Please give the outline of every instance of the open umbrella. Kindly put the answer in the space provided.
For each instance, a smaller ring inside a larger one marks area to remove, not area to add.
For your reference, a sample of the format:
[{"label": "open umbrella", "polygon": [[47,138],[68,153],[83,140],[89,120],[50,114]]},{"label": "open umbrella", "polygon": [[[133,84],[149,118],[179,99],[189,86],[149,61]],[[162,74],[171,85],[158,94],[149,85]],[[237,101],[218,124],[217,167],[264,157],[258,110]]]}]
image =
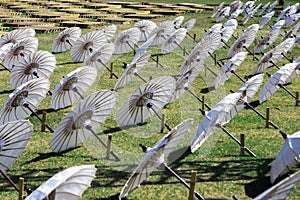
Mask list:
[{"label": "open umbrella", "polygon": [[67,28],[60,32],[58,36],[55,38],[52,44],[52,52],[54,53],[58,53],[63,52],[71,48],[76,40],[80,38],[81,34],[81,29],[78,27],[69,27],[71,28]]},{"label": "open umbrella", "polygon": [[39,78],[49,78],[52,73],[53,73],[54,69],[56,66],[56,60],[55,56],[51,53],[47,51],[37,51],[33,53],[20,58],[20,59],[12,69],[10,75],[10,82],[11,86],[15,88],[28,81],[32,79]]},{"label": "open umbrella", "polygon": [[160,24],[155,27],[149,35],[149,38],[154,36],[153,40],[150,46],[158,46],[163,43],[166,39],[174,30],[174,25],[172,21],[171,20],[167,20],[160,23]]},{"label": "open umbrella", "polygon": [[228,47],[226,43],[227,43],[230,38],[231,38],[233,34],[236,30],[237,26],[237,20],[233,19],[229,19],[228,21],[223,24],[223,28],[221,30],[221,42],[219,44],[218,48],[216,50],[220,49],[221,48],[225,45]]},{"label": "open umbrella", "polygon": [[232,9],[228,6],[227,6],[223,8],[218,12],[218,14],[216,16],[216,22],[221,22],[222,20],[230,15],[230,9]]},{"label": "open umbrella", "polygon": [[279,1],[275,0],[269,7],[266,12],[270,12],[275,8],[278,3],[278,2]]},{"label": "open umbrella", "polygon": [[103,32],[104,31],[98,30],[94,31],[90,31],[83,35],[81,35],[79,39],[77,39],[71,48],[70,55],[73,61],[76,62],[83,62],[89,54],[98,49],[102,46],[104,42],[107,42],[107,39]]},{"label": "open umbrella", "polygon": [[147,41],[149,37],[148,37],[149,35],[156,26],[156,23],[150,20],[141,20],[137,22],[136,22],[133,27],[138,28],[140,30],[141,34],[140,39],[139,37],[139,42]]},{"label": "open umbrella", "polygon": [[125,127],[135,125],[144,122],[148,118],[155,114],[158,116],[157,112],[163,108],[169,101],[169,99],[175,88],[175,81],[173,77],[167,76],[164,76],[153,79],[139,87],[129,98],[118,111],[116,119],[117,124],[121,127]]},{"label": "open umbrella", "polygon": [[231,120],[244,106],[243,104],[239,104],[240,98],[244,96],[240,93],[231,93],[225,97],[218,103],[209,111],[205,113],[204,117],[200,123],[195,133],[192,137],[191,142],[191,152],[194,152],[203,145],[203,144],[212,134],[217,128],[222,128],[220,129],[225,130],[223,126],[221,125],[223,125]]},{"label": "open umbrella", "polygon": [[24,28],[26,29],[21,28],[20,29],[16,29],[3,35],[0,39],[0,46],[2,46],[7,43],[12,43],[14,44],[22,40],[30,37],[34,37],[36,33],[34,29],[30,28]]},{"label": "open umbrella", "polygon": [[268,81],[264,86],[260,93],[259,100],[260,104],[261,103],[265,101],[277,91],[282,85],[286,83],[286,80],[290,77],[294,70],[294,69],[293,65],[285,65],[285,66],[279,69],[276,73],[272,75]]},{"label": "open umbrella", "polygon": [[[179,124],[166,135],[155,144],[152,148],[141,145],[146,154],[141,161],[128,180],[120,193],[119,198],[120,199],[124,197],[131,191],[139,187],[142,182],[157,168],[162,165],[164,165],[166,169],[170,172],[187,187],[189,188],[189,185],[181,178],[167,165],[166,161],[168,156],[171,152],[178,144],[188,131],[192,123],[192,119],[187,119]],[[204,199],[198,192],[194,192],[198,199]]]},{"label": "open umbrella", "polygon": [[277,158],[273,161],[270,173],[270,179],[271,183],[274,183],[275,179],[287,173],[291,168],[297,164],[299,159],[300,153],[300,131],[297,132],[291,135],[286,135],[285,141],[280,151],[276,157]]},{"label": "open umbrella", "polygon": [[288,196],[292,190],[296,187],[300,180],[300,171],[297,171],[288,177],[284,179],[278,183],[268,189],[253,199],[256,200],[270,200],[287,199]]},{"label": "open umbrella", "polygon": [[275,13],[275,11],[271,11],[271,12],[266,14],[262,16],[260,21],[259,24],[260,29],[262,29],[271,19],[274,15]]},{"label": "open umbrella", "polygon": [[218,6],[216,6],[212,12],[211,18],[215,17],[223,7],[225,2],[221,2]]},{"label": "open umbrella", "polygon": [[3,45],[0,47],[0,63],[2,63],[6,56],[13,46],[13,43],[7,43]]},{"label": "open umbrella", "polygon": [[15,43],[7,54],[4,61],[4,65],[6,69],[11,70],[16,63],[20,60],[20,58],[33,53],[37,50],[38,46],[38,39],[35,37],[31,37],[24,39]]},{"label": "open umbrella", "polygon": [[266,48],[272,45],[273,43],[277,38],[280,33],[280,30],[281,28],[284,24],[284,20],[281,20],[279,21],[273,25],[268,33],[268,34],[263,37],[262,38],[257,44],[254,48],[254,53],[258,54],[259,53],[263,52]]},{"label": "open umbrella", "polygon": [[215,88],[217,88],[224,84],[226,80],[227,81],[230,78],[232,74],[236,74],[235,71],[241,64],[245,59],[247,56],[247,52],[240,52],[236,54],[227,62],[225,64],[222,68],[220,72],[218,74],[215,80]]},{"label": "open umbrella", "polygon": [[68,74],[61,80],[59,84],[57,84],[52,94],[51,102],[51,107],[55,109],[65,108],[66,107],[71,105],[81,98],[82,99],[84,98],[84,94],[89,90],[95,81],[97,76],[97,69],[94,67],[88,66],[84,66],[74,70]]},{"label": "open umbrella", "polygon": [[259,13],[258,12],[258,16],[260,16],[266,11],[269,6],[271,2],[267,2],[264,6],[263,5]]},{"label": "open umbrella", "polygon": [[106,27],[99,31],[102,31],[105,36],[106,36],[107,42],[110,42],[114,36],[117,30],[117,26],[113,24],[110,25]]},{"label": "open umbrella", "polygon": [[176,29],[180,28],[180,27],[184,20],[184,16],[180,16],[176,17],[173,21],[174,27]]},{"label": "open umbrella", "polygon": [[32,200],[55,199],[62,199],[60,200],[66,199],[75,200],[81,198],[82,194],[87,188],[91,186],[91,182],[96,176],[96,169],[94,165],[82,165],[70,167],[56,174],[49,179],[35,190],[31,194],[24,199],[28,200]]},{"label": "open umbrella", "polygon": [[4,103],[0,112],[0,124],[4,124],[8,122],[23,119],[27,117],[37,108],[39,104],[45,97],[48,91],[49,91],[50,83],[48,79],[40,78],[36,78],[38,79],[33,79],[21,85],[15,89],[13,93],[10,94],[8,98]]},{"label": "open umbrella", "polygon": [[8,122],[3,125],[0,126],[0,170],[6,171],[24,150],[30,138],[33,131],[32,124],[27,120],[20,120],[18,121]]},{"label": "open umbrella", "polygon": [[186,50],[179,44],[182,42],[186,35],[187,31],[185,28],[180,28],[176,30],[173,33],[167,37],[162,46],[161,52],[163,53],[161,54],[166,54],[171,52],[176,48],[178,47],[184,51]]},{"label": "open umbrella", "polygon": [[122,54],[126,53],[135,49],[135,46],[139,40],[141,33],[139,29],[137,28],[131,28],[121,32],[117,37],[114,42],[115,46],[114,54]]},{"label": "open umbrella", "polygon": [[148,61],[148,60],[151,55],[151,51],[146,51],[146,52],[136,59],[132,59],[134,60],[129,64],[127,65],[125,70],[124,70],[115,87],[114,90],[117,90],[123,87],[136,76],[143,80],[145,82],[146,82],[139,74],[139,72],[142,68]]},{"label": "open umbrella", "polygon": [[299,22],[293,26],[290,30],[286,32],[282,40],[283,41],[289,38],[294,37],[295,37],[295,36],[300,28],[300,22]]},{"label": "open umbrella", "polygon": [[95,132],[112,112],[116,102],[116,93],[113,91],[99,91],[89,95],[80,102],[61,120],[59,124],[56,128],[52,136],[50,143],[50,147],[53,152],[61,152],[75,147],[84,142],[93,134],[100,142],[100,143],[104,144]]},{"label": "open umbrella", "polygon": [[181,27],[186,29],[188,33],[192,28],[193,28],[196,23],[196,19],[194,18],[193,18],[189,20],[184,23]]},{"label": "open umbrella", "polygon": [[110,59],[114,51],[115,46],[114,45],[113,43],[103,43],[99,48],[92,52],[93,53],[88,54],[83,63],[83,66],[87,66],[86,65],[94,67],[98,69],[99,71],[103,66],[107,69],[109,69],[106,64]]}]

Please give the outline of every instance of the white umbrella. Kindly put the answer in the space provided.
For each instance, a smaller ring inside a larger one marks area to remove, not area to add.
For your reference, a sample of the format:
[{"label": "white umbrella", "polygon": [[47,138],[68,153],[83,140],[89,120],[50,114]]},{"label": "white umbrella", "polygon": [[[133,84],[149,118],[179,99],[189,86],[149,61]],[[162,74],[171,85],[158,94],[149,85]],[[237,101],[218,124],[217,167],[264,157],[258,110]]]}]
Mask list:
[{"label": "white umbrella", "polygon": [[247,52],[240,52],[236,54],[229,60],[229,61],[225,63],[221,70],[218,74],[215,80],[215,88],[217,88],[224,84],[231,76],[235,71],[241,64],[245,59],[247,56]]},{"label": "white umbrella", "polygon": [[275,13],[275,11],[271,11],[271,12],[266,14],[262,16],[260,21],[259,24],[259,28],[262,29],[271,19],[274,15]]},{"label": "white umbrella", "polygon": [[[130,192],[140,186],[140,185],[158,166],[164,165],[166,169],[170,172],[187,187],[189,188],[189,185],[181,178],[168,166],[166,162],[167,158],[171,151],[175,148],[185,135],[188,131],[192,123],[192,119],[187,119],[178,125],[173,129],[166,135],[155,144],[152,148],[141,145],[146,154],[145,155],[126,183],[119,195],[119,200],[126,196]],[[198,199],[205,199],[201,195],[196,192],[195,193]]]},{"label": "white umbrella", "polygon": [[290,83],[292,80],[293,79],[297,77],[300,73],[300,58],[297,59],[297,60],[292,63],[286,64],[288,65],[292,65],[293,70],[294,69],[292,73],[288,79],[286,80],[285,84]]},{"label": "white umbrella", "polygon": [[49,179],[35,190],[31,194],[24,199],[29,200],[37,200],[50,199],[50,195],[54,199],[61,199],[76,200],[82,197],[83,192],[90,186],[92,181],[96,176],[96,169],[94,165],[82,165],[70,167],[56,174]]},{"label": "white umbrella", "polygon": [[167,20],[162,22],[154,28],[150,34],[149,33],[149,38],[154,37],[152,42],[150,46],[157,46],[163,43],[166,39],[174,30],[174,25],[172,21],[171,20]]},{"label": "white umbrella", "polygon": [[157,112],[163,108],[169,101],[169,99],[175,88],[175,81],[173,77],[167,76],[163,76],[152,80],[144,84],[137,89],[129,98],[118,111],[116,119],[117,124],[121,127],[125,127],[135,125],[144,122],[148,118],[155,114],[158,116]]},{"label": "white umbrella", "polygon": [[131,28],[121,32],[117,37],[114,42],[115,46],[114,54],[122,54],[127,53],[130,51],[134,50],[137,43],[138,42],[141,35],[141,33],[139,29],[137,28]]},{"label": "white umbrella", "polygon": [[3,45],[0,47],[0,63],[2,63],[6,56],[13,46],[13,43],[7,43]]},{"label": "white umbrella", "polygon": [[268,189],[253,199],[256,200],[272,200],[287,199],[288,196],[292,190],[296,187],[300,180],[300,171],[298,171],[286,178],[281,181]]},{"label": "white umbrella", "polygon": [[285,83],[286,83],[286,80],[290,77],[294,70],[294,67],[291,65],[285,65],[285,66],[279,69],[276,73],[272,75],[268,81],[264,86],[260,93],[259,100],[260,104],[261,103],[265,101],[271,96]]},{"label": "white umbrella", "polygon": [[29,116],[32,112],[34,110],[38,107],[39,103],[44,99],[48,91],[49,91],[50,83],[48,79],[40,78],[36,78],[38,79],[33,79],[21,85],[15,89],[13,93],[10,94],[8,98],[4,103],[0,112],[0,124],[5,124],[6,122],[24,119]]},{"label": "white umbrella", "polygon": [[278,2],[279,1],[275,0],[269,7],[267,11],[265,12],[270,12],[274,9]]},{"label": "white umbrella", "polygon": [[27,28],[23,29],[19,28],[21,29],[16,29],[3,35],[0,39],[0,47],[7,43],[12,43],[14,44],[24,39],[31,37],[35,37],[36,32],[35,31],[35,30],[31,28]]},{"label": "white umbrella", "polygon": [[27,120],[20,120],[18,121],[8,122],[3,125],[0,126],[0,170],[5,171],[6,171],[17,158],[22,153],[31,137],[33,130],[32,124]]},{"label": "white umbrella", "polygon": [[47,51],[37,51],[33,53],[20,58],[20,59],[12,69],[10,75],[10,82],[11,86],[15,88],[28,81],[37,78],[49,78],[50,76],[53,72],[56,66],[56,60],[55,56],[51,53]]},{"label": "white umbrella", "polygon": [[151,51],[146,51],[146,52],[136,59],[133,59],[133,60],[130,64],[126,66],[126,68],[123,72],[121,76],[116,84],[114,88],[114,90],[117,90],[123,87],[136,76],[137,76],[143,80],[145,82],[146,82],[139,74],[139,72],[148,61],[148,60],[151,55]]},{"label": "white umbrella", "polygon": [[188,33],[191,29],[192,29],[196,22],[196,20],[197,19],[193,18],[189,20],[184,23],[181,27],[186,29]]},{"label": "white umbrella", "polygon": [[58,36],[55,38],[52,44],[52,52],[54,53],[58,53],[63,52],[71,48],[76,40],[80,38],[81,34],[81,29],[78,27],[69,27],[71,28],[67,28],[60,32]]},{"label": "white umbrella", "polygon": [[222,125],[230,121],[244,106],[243,104],[238,104],[240,99],[240,98],[244,96],[240,93],[231,93],[225,97],[218,103],[209,111],[205,113],[204,117],[200,123],[195,133],[192,137],[191,142],[191,151],[194,152],[203,145],[203,144],[212,134],[217,128],[222,128]]},{"label": "white umbrella", "polygon": [[259,53],[263,52],[266,48],[272,45],[275,41],[280,33],[280,30],[281,28],[284,24],[284,20],[280,20],[272,26],[272,27],[268,33],[268,34],[263,37],[262,38],[254,48],[254,53],[258,54]]},{"label": "white umbrella", "polygon": [[76,40],[72,47],[71,48],[70,55],[73,61],[76,62],[83,62],[89,54],[98,49],[102,46],[104,42],[107,42],[107,38],[101,30],[96,30],[98,31],[92,31],[80,36],[80,38]]},{"label": "white umbrella", "polygon": [[161,54],[166,54],[172,52],[175,48],[179,47],[183,50],[185,51],[185,49],[184,48],[180,46],[181,41],[182,42],[186,35],[187,31],[185,28],[180,28],[176,30],[173,33],[167,37],[162,46],[161,52],[163,53]]},{"label": "white umbrella", "polygon": [[287,15],[285,19],[286,23],[286,28],[290,27],[292,24],[298,21],[300,17],[300,13],[297,13],[293,14]]},{"label": "white umbrella", "polygon": [[299,131],[291,135],[287,135],[285,139],[285,142],[282,147],[275,160],[273,161],[270,173],[270,179],[271,183],[275,183],[273,182],[279,177],[287,173],[291,168],[297,164],[299,159],[300,153],[300,133]]},{"label": "white umbrella", "polygon": [[116,93],[113,91],[99,91],[92,94],[85,98],[80,102],[64,117],[56,128],[52,136],[50,143],[50,147],[53,152],[61,152],[75,147],[84,142],[93,134],[101,143],[103,143],[95,132],[101,125],[111,114],[114,107],[116,103]]},{"label": "white umbrella", "polygon": [[282,40],[283,41],[289,38],[294,37],[295,37],[295,36],[300,28],[300,22],[299,22],[293,26],[290,30],[286,32]]},{"label": "white umbrella", "polygon": [[4,66],[9,70],[11,70],[16,63],[20,60],[20,58],[33,53],[37,50],[38,46],[38,39],[35,37],[29,37],[27,38],[22,40],[15,43],[7,54],[4,61]]},{"label": "white umbrella", "polygon": [[52,94],[51,102],[51,107],[55,109],[66,108],[64,107],[70,106],[75,103],[79,98],[83,99],[84,98],[84,94],[89,90],[95,81],[97,77],[97,69],[94,67],[88,66],[84,66],[74,70],[68,74],[61,80],[59,84],[57,84]]},{"label": "white umbrella", "polygon": [[88,54],[83,63],[83,66],[91,66],[97,68],[99,71],[104,65],[104,67],[108,69],[108,68],[106,64],[110,59],[111,58],[114,51],[115,45],[112,43],[103,43],[99,48],[92,52],[93,53]]},{"label": "white umbrella", "polygon": [[176,17],[173,21],[174,27],[176,29],[180,28],[180,27],[184,20],[184,16],[180,16]]},{"label": "white umbrella", "polygon": [[229,16],[230,14],[230,9],[232,9],[228,6],[225,7],[219,11],[217,15],[216,16],[216,21],[217,23],[221,21],[225,18]]},{"label": "white umbrella", "polygon": [[106,27],[99,31],[102,31],[105,36],[106,36],[107,42],[111,41],[115,34],[117,30],[117,26],[113,24],[110,25]]},{"label": "white umbrella", "polygon": [[149,35],[156,26],[157,26],[156,23],[150,20],[141,20],[137,22],[136,22],[133,27],[138,28],[140,30],[141,34],[140,39],[139,37],[139,42],[146,41],[148,40],[149,36]]},{"label": "white umbrella", "polygon": [[271,2],[268,2],[263,6],[258,14],[258,16],[260,16],[266,11],[269,6]]},{"label": "white umbrella", "polygon": [[223,24],[223,28],[221,30],[221,37],[222,35],[221,42],[219,44],[218,48],[216,50],[220,49],[221,48],[225,45],[227,46],[226,44],[230,38],[231,38],[237,27],[237,20],[233,19],[231,19],[229,20]]},{"label": "white umbrella", "polygon": [[218,6],[216,6],[212,12],[211,18],[215,17],[215,14],[216,16],[223,7],[225,2],[221,2]]}]

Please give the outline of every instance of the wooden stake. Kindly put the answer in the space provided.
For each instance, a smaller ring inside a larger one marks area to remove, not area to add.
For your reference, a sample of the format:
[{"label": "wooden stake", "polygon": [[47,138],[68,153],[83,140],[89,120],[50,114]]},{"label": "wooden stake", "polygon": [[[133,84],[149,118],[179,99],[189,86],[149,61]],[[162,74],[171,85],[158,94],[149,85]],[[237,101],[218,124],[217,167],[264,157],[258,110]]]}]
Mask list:
[{"label": "wooden stake", "polygon": [[193,38],[194,41],[196,41],[196,33],[194,33]]},{"label": "wooden stake", "polygon": [[204,112],[205,108],[205,98],[203,94],[202,97],[202,106],[201,108]]},{"label": "wooden stake", "polygon": [[46,116],[47,112],[45,111],[43,111],[42,119],[41,128],[41,132],[45,132],[46,124]]},{"label": "wooden stake", "polygon": [[191,175],[190,185],[189,194],[189,198],[187,199],[191,200],[194,200],[194,194],[196,179],[196,173],[193,169],[191,172]]},{"label": "wooden stake", "polygon": [[110,157],[110,152],[112,139],[112,135],[110,133],[108,136],[107,146],[106,153],[106,158],[109,159]]},{"label": "wooden stake", "polygon": [[268,106],[266,109],[266,128],[269,128],[269,124],[270,114],[270,109]]},{"label": "wooden stake", "polygon": [[161,117],[162,118],[161,121],[161,128],[160,133],[163,133],[165,125],[165,116],[163,113]]},{"label": "wooden stake", "polygon": [[113,61],[110,65],[110,79],[114,78],[113,77]]},{"label": "wooden stake", "polygon": [[295,106],[299,106],[299,92],[296,92],[296,96],[295,101],[296,101]]},{"label": "wooden stake", "polygon": [[245,155],[245,135],[244,134],[240,134],[240,140],[241,144],[240,149],[240,155],[243,156]]},{"label": "wooden stake", "polygon": [[157,68],[159,64],[159,57],[160,56],[156,55],[156,64]]},{"label": "wooden stake", "polygon": [[19,180],[19,194],[18,198],[19,200],[23,200],[24,194],[24,178],[20,177]]},{"label": "wooden stake", "polygon": [[185,56],[186,50],[185,45],[183,48],[183,56]]}]

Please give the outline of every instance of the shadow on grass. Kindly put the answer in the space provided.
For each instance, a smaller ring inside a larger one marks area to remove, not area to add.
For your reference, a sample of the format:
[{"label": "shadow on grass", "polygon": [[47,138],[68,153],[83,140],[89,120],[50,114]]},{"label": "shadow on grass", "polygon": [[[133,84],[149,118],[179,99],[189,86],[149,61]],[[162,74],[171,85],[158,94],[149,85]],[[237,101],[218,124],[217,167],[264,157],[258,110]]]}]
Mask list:
[{"label": "shadow on grass", "polygon": [[0,95],[3,94],[9,94],[13,92],[15,90],[2,90],[4,91],[0,91]]},{"label": "shadow on grass", "polygon": [[215,90],[215,86],[209,86],[211,87],[204,88],[200,90],[200,93],[205,94],[210,92],[211,91]]}]

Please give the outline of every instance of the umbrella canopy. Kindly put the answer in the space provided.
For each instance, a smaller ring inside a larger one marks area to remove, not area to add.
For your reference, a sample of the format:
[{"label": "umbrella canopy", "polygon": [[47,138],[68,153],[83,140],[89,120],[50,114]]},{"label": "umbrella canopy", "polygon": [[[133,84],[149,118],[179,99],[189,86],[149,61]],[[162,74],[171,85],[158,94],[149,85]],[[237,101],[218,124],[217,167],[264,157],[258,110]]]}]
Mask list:
[{"label": "umbrella canopy", "polygon": [[162,22],[154,28],[150,34],[149,33],[149,38],[154,37],[152,42],[150,46],[158,46],[163,43],[166,39],[174,30],[174,25],[172,21],[171,20],[167,20]]},{"label": "umbrella canopy", "polygon": [[36,32],[34,31],[36,30],[29,28],[25,28],[27,29],[16,29],[3,35],[0,39],[0,47],[7,43],[12,43],[14,44],[24,39],[31,37],[35,37]]},{"label": "umbrella canopy", "polygon": [[83,63],[83,66],[89,66],[97,68],[99,70],[104,66],[106,66],[106,64],[110,59],[114,51],[115,45],[112,43],[103,43],[100,47],[87,56]]},{"label": "umbrella canopy", "polygon": [[191,30],[196,23],[196,19],[194,18],[193,18],[189,20],[184,23],[181,27],[186,29],[188,33],[190,30]]},{"label": "umbrella canopy", "polygon": [[139,39],[141,35],[140,29],[136,28],[131,28],[121,32],[117,37],[114,42],[115,46],[115,49],[114,54],[122,54],[126,53],[135,49],[135,46],[139,40]]},{"label": "umbrella canopy", "polygon": [[289,38],[294,37],[295,37],[295,36],[300,28],[300,22],[297,23],[297,24],[292,27],[294,28],[292,28],[288,31],[286,32],[282,40],[283,41]]},{"label": "umbrella canopy", "polygon": [[280,33],[281,26],[282,27],[284,24],[284,20],[281,20],[274,24],[267,35],[263,37],[262,38],[254,48],[254,53],[258,54],[259,53],[260,53],[268,47],[272,45],[273,43],[277,38]]},{"label": "umbrella canopy", "polygon": [[231,93],[225,97],[210,110],[204,116],[191,140],[191,152],[194,152],[203,145],[204,142],[211,136],[213,132],[217,129],[218,125],[222,125],[230,121],[244,106],[243,104],[238,104],[242,96],[243,98],[243,94],[239,93]]},{"label": "umbrella canopy", "polygon": [[27,108],[25,107],[27,106],[33,110],[37,108],[40,102],[44,99],[46,95],[49,90],[50,84],[49,80],[44,78],[36,78],[38,79],[33,79],[27,82],[26,82],[15,89],[13,93],[10,94],[8,98],[4,103],[0,112],[0,124],[4,124],[10,121],[13,121],[23,119],[29,116],[32,112]]},{"label": "umbrella canopy", "polygon": [[265,12],[270,12],[274,9],[278,2],[279,1],[275,0],[269,7],[267,11]]},{"label": "umbrella canopy", "polygon": [[12,69],[10,75],[10,83],[12,87],[16,88],[22,84],[30,80],[37,78],[49,78],[50,76],[53,72],[56,66],[56,60],[55,56],[51,53],[47,51],[37,51],[33,53],[20,58],[20,59]]},{"label": "umbrella canopy", "polygon": [[286,27],[287,28],[291,26],[291,25],[298,21],[300,17],[300,13],[296,13],[288,15],[285,17]]},{"label": "umbrella canopy", "polygon": [[77,39],[71,48],[70,55],[73,61],[76,62],[83,62],[89,54],[96,50],[100,48],[103,43],[107,41],[107,39],[103,32],[104,31],[98,30],[96,31],[92,31],[85,34],[79,37],[81,38]]},{"label": "umbrella canopy", "polygon": [[236,92],[237,93],[243,93],[245,95],[244,100],[246,102],[250,102],[250,101],[254,96],[258,90],[261,85],[263,81],[264,74],[258,74],[252,77],[243,84]]},{"label": "umbrella canopy", "polygon": [[182,96],[185,91],[185,90],[189,88],[189,86],[198,75],[200,72],[202,65],[195,65],[189,69],[186,73],[178,77],[176,81],[175,89],[173,93],[170,98],[169,103],[176,101],[180,96]]},{"label": "umbrella canopy", "polygon": [[66,107],[71,105],[81,98],[83,99],[84,94],[89,90],[95,81],[97,76],[97,69],[94,67],[88,66],[84,66],[74,70],[68,74],[61,80],[59,84],[57,84],[53,92],[51,100],[51,107],[55,109],[65,108]]},{"label": "umbrella canopy", "polygon": [[229,20],[223,24],[223,28],[221,30],[221,42],[219,44],[218,48],[215,50],[217,50],[223,47],[228,41],[232,36],[235,31],[236,31],[237,25],[237,20],[233,19],[231,19]]},{"label": "umbrella canopy", "polygon": [[142,68],[148,61],[148,60],[151,55],[151,51],[146,51],[146,52],[136,59],[133,59],[133,60],[130,64],[126,66],[126,68],[123,72],[121,76],[118,80],[114,89],[115,90],[117,90],[123,87],[136,76],[140,76],[138,74],[139,72]]},{"label": "umbrella canopy", "polygon": [[176,29],[180,28],[180,27],[184,20],[184,16],[180,16],[176,17],[173,21],[174,27]]},{"label": "umbrella canopy", "polygon": [[163,53],[161,54],[166,54],[172,52],[175,48],[180,47],[180,43],[182,42],[186,35],[187,31],[185,28],[180,28],[176,30],[168,37],[167,37],[162,46],[161,52]]},{"label": "umbrella canopy", "polygon": [[187,119],[179,124],[166,135],[161,139],[151,148],[147,148],[145,156],[143,158],[128,180],[120,193],[119,198],[120,199],[124,197],[131,191],[139,187],[142,182],[158,167],[162,164],[166,162],[168,156],[172,151],[178,144],[189,130],[193,119]]},{"label": "umbrella canopy", "polygon": [[15,43],[7,54],[4,61],[4,66],[9,70],[11,70],[16,63],[23,57],[26,55],[29,55],[33,53],[37,50],[38,46],[38,39],[35,37],[30,37],[25,39],[24,39]]},{"label": "umbrella canopy", "polygon": [[133,27],[138,28],[140,30],[141,34],[141,35],[138,41],[140,42],[147,41],[149,37],[149,35],[157,25],[156,24],[156,23],[150,20],[141,20],[137,22],[136,22]]},{"label": "umbrella canopy", "polygon": [[116,103],[116,93],[113,91],[99,91],[92,94],[85,98],[74,107],[61,121],[55,130],[52,136],[50,143],[50,147],[53,152],[61,152],[77,146],[88,139],[93,133],[89,129],[96,131],[111,113]]},{"label": "umbrella canopy", "polygon": [[247,52],[240,52],[236,54],[222,67],[222,68],[218,75],[217,76],[215,80],[215,88],[217,88],[224,84],[231,76],[233,74],[232,71],[235,71],[241,64],[245,59],[247,56]]},{"label": "umbrella canopy", "polygon": [[261,9],[259,13],[258,12],[258,16],[261,16],[267,9],[270,5],[271,2],[267,2]]},{"label": "umbrella canopy", "polygon": [[294,67],[291,65],[286,65],[281,68],[274,74],[272,75],[268,81],[264,86],[260,93],[259,100],[260,104],[261,103],[265,101],[275,93],[280,87],[280,85],[282,85],[287,82],[285,81],[290,77],[294,70]]},{"label": "umbrella canopy", "polygon": [[275,11],[270,11],[272,12],[268,13],[261,17],[261,19],[259,23],[259,26],[261,30],[271,19],[274,15],[275,13]]},{"label": "umbrella canopy", "polygon": [[32,124],[27,120],[20,120],[18,121],[8,122],[3,125],[0,126],[0,169],[4,171],[8,169],[11,165],[18,157],[23,151],[25,148],[32,134],[33,130]]},{"label": "umbrella canopy", "polygon": [[81,35],[81,29],[78,27],[69,27],[71,28],[67,28],[59,33],[59,34],[54,40],[52,44],[52,52],[54,53],[58,53],[66,51],[72,47],[75,42],[75,41],[79,39]]},{"label": "umbrella canopy", "polygon": [[115,34],[117,30],[117,26],[113,24],[111,25],[110,25],[106,27],[101,30],[106,37],[107,41],[107,42],[111,41]]},{"label": "umbrella canopy", "polygon": [[218,6],[215,7],[212,13],[211,18],[215,17],[223,7],[225,2],[221,2]]},{"label": "umbrella canopy", "polygon": [[297,164],[299,159],[300,153],[300,131],[297,132],[291,135],[287,135],[285,142],[282,147],[276,158],[273,162],[270,173],[270,179],[271,183],[275,183],[274,182],[278,177],[283,175],[287,173],[291,168]]},{"label": "umbrella canopy", "polygon": [[49,179],[35,190],[31,194],[24,199],[29,200],[39,200],[48,199],[50,194],[55,191],[55,195],[54,199],[66,199],[75,200],[81,198],[82,194],[87,188],[91,186],[91,182],[96,176],[96,169],[94,165],[82,165],[70,167],[56,174]]},{"label": "umbrella canopy", "polygon": [[292,190],[296,187],[300,180],[300,171],[298,171],[293,174],[276,184],[262,193],[253,199],[256,200],[270,200],[287,199],[288,196]]},{"label": "umbrella canopy", "polygon": [[288,65],[292,65],[293,70],[294,69],[292,73],[288,79],[286,80],[285,84],[290,83],[292,80],[293,79],[297,77],[300,73],[300,58],[297,59],[297,60],[292,63],[286,64]]},{"label": "umbrella canopy", "polygon": [[219,11],[217,15],[216,16],[216,21],[217,23],[222,21],[222,20],[230,15],[230,9],[232,9],[228,6],[225,7]]},{"label": "umbrella canopy", "polygon": [[155,114],[165,106],[169,101],[170,97],[173,92],[175,88],[175,81],[173,77],[167,76],[163,76],[152,80],[144,84],[137,89],[129,98],[118,111],[116,119],[117,124],[121,127],[125,127],[135,125],[144,122],[148,118]]},{"label": "umbrella canopy", "polygon": [[2,63],[6,56],[13,46],[13,43],[9,43],[2,45],[0,48],[0,63]]}]

